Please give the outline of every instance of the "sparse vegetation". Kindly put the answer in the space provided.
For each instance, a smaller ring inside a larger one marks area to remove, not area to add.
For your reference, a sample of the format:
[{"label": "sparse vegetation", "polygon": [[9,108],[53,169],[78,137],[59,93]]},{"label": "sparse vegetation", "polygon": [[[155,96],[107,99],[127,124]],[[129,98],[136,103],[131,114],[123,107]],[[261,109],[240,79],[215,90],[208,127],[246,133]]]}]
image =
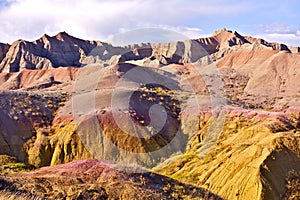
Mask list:
[{"label": "sparse vegetation", "polygon": [[180,111],[181,113],[180,103],[173,91],[161,85],[157,84],[146,84],[141,86],[138,90],[133,93],[130,100],[129,110],[128,111],[130,116],[133,120],[141,125],[146,126],[150,123],[151,120],[149,114],[149,109],[152,105],[157,104],[163,107],[161,112],[165,112],[168,115],[175,119],[179,122],[180,120]]},{"label": "sparse vegetation", "polygon": [[6,155],[0,155],[0,174],[4,175],[8,175],[17,172],[25,171],[29,171],[33,169],[34,169],[34,167],[30,165],[23,163],[17,161],[15,157],[10,156]]}]

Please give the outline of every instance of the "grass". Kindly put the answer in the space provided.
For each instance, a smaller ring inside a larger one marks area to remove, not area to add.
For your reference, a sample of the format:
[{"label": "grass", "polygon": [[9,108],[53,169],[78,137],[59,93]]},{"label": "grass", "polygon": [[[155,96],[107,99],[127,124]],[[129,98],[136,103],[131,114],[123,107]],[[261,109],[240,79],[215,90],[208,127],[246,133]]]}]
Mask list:
[{"label": "grass", "polygon": [[29,171],[34,169],[34,167],[30,165],[24,163],[18,162],[16,158],[11,156],[5,155],[0,155],[0,174],[3,175],[8,175],[17,172]]},{"label": "grass", "polygon": [[9,163],[7,164],[2,166],[4,170],[8,170],[7,169],[11,171],[16,172],[28,171],[33,169],[34,168],[24,163]]}]

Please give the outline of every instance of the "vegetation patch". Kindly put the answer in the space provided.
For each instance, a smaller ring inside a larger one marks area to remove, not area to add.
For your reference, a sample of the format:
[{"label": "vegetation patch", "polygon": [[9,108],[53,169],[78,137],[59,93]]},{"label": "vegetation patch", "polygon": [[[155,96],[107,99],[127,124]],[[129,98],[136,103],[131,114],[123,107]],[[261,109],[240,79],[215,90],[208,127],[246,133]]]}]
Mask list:
[{"label": "vegetation patch", "polygon": [[6,155],[0,155],[0,174],[3,175],[9,175],[14,173],[17,172],[29,171],[34,169],[34,167],[25,163],[18,162],[15,157],[10,156]]}]

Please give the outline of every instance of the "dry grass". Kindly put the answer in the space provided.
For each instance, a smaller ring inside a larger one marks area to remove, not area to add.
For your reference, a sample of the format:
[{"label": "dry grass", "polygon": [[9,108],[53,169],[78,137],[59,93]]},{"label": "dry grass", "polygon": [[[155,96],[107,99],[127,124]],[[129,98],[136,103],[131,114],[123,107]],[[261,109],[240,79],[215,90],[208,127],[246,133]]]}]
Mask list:
[{"label": "dry grass", "polygon": [[10,200],[42,200],[42,198],[35,196],[31,194],[15,191],[17,192],[15,192],[7,190],[1,190],[0,193],[0,199],[3,200],[1,199]]}]

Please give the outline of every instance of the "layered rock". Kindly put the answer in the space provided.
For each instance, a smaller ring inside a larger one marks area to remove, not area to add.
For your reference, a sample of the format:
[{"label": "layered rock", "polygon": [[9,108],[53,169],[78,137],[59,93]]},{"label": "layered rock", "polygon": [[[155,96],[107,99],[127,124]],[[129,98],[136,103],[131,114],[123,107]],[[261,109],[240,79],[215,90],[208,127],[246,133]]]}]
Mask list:
[{"label": "layered rock", "polygon": [[23,69],[45,69],[56,68],[62,66],[71,66],[78,67],[82,64],[80,61],[82,57],[87,55],[92,49],[96,47],[97,43],[93,41],[86,41],[75,38],[63,32],[56,35],[57,36],[51,37],[44,35],[41,39],[31,42],[21,40],[14,42],[9,49],[5,57],[0,64],[0,68],[2,72],[15,72],[19,71]]},{"label": "layered rock", "polygon": [[[261,39],[249,37],[244,37],[237,33],[225,29],[216,32],[210,37],[163,44],[148,43],[136,44],[120,47],[116,47],[106,43],[98,41],[92,41],[82,40],[69,35],[64,32],[60,33],[53,37],[46,35],[33,42],[21,40],[15,41],[11,46],[7,45],[0,45],[0,72],[17,72],[26,69],[48,69],[60,67],[82,67],[86,65],[95,63],[106,66],[123,62],[129,62],[141,65],[147,65],[156,67],[174,63],[178,64],[193,63],[209,63],[213,60],[217,60],[225,55],[246,44],[252,44],[256,43],[277,50],[286,50],[290,52],[297,52],[297,49],[287,47],[286,45],[274,43],[269,43]],[[212,56],[208,60],[208,55]]]},{"label": "layered rock", "polygon": [[[25,70],[19,73],[2,73],[3,81],[2,88],[46,92],[41,97],[52,94],[46,91],[63,91],[60,98],[54,101],[53,105],[55,109],[47,111],[47,116],[54,115],[49,117],[47,126],[43,129],[35,128],[27,138],[31,140],[22,140],[19,147],[25,144],[25,150],[21,160],[27,159],[30,164],[37,166],[53,165],[68,162],[75,159],[96,157],[100,159],[121,159],[128,158],[128,162],[136,161],[140,164],[148,166],[154,166],[174,153],[184,152],[185,146],[189,143],[189,138],[198,128],[189,124],[199,124],[200,116],[200,111],[210,111],[212,102],[210,94],[211,90],[210,86],[206,79],[211,79],[210,75],[197,72],[197,67],[193,66],[172,65],[162,70],[150,68],[149,69],[130,64],[120,64],[104,68],[100,66],[88,67],[79,70],[75,68],[67,68],[48,70]],[[256,60],[250,56],[251,60],[238,55],[256,55],[256,49],[251,52],[242,51],[231,59],[233,68],[226,67],[227,59],[221,60],[219,64],[225,66],[219,72],[225,84],[221,89],[225,91],[224,98],[228,98],[228,104],[240,108],[286,111],[300,109],[296,105],[288,104],[287,97],[281,98],[276,97],[267,99],[258,92],[253,96],[245,91],[255,77],[250,77],[242,70],[249,67],[238,67],[240,63],[250,64]],[[163,140],[170,141],[172,134],[162,140],[158,138],[152,141],[137,140],[133,137],[128,137],[118,126],[125,126],[128,131],[132,125],[129,121],[133,120],[138,128],[138,132],[143,136],[151,135],[154,130],[148,130],[147,106],[160,103],[170,110],[170,120],[164,131],[169,134],[172,127],[178,127],[177,131],[183,131],[182,135],[174,140],[174,149],[167,149],[162,157],[145,156],[144,158],[128,156],[133,152],[145,153],[153,148],[160,147],[164,144]],[[147,70],[147,74],[153,74],[149,77],[157,77],[152,82],[162,80],[174,86],[172,91],[156,88],[140,87],[144,80],[143,76],[127,81],[118,86],[133,69]],[[25,115],[17,112],[28,112],[23,108],[18,108],[18,99],[22,99],[21,94],[12,105],[5,108],[7,113],[13,113],[7,116],[7,120],[20,124]],[[101,145],[91,149],[86,148],[86,141],[92,138],[92,132],[96,136],[103,133],[103,137],[96,139],[102,141]],[[193,97],[195,93],[198,98],[198,110],[192,107],[183,109],[185,105],[184,99]],[[127,101],[123,99],[132,92],[138,96],[133,97],[131,106],[128,98],[127,106],[118,109],[114,106]],[[94,107],[90,108],[91,103],[87,102],[81,108],[81,97],[85,101],[85,95],[93,97]],[[40,114],[29,103],[33,104],[32,97],[25,101],[25,107],[32,107],[30,112]],[[49,102],[41,98],[40,102],[34,100],[34,103],[39,105],[40,109],[48,106]],[[172,71],[172,69],[179,72],[183,78],[163,70]],[[267,50],[266,56],[278,54],[272,50]],[[254,86],[257,91],[262,90],[265,86]],[[7,96],[13,101],[16,97],[11,93]],[[111,141],[118,141],[117,146],[111,146]],[[19,80],[18,84],[12,84],[16,76]],[[177,103],[173,100],[175,94],[179,98]],[[99,70],[101,70],[101,79],[97,80]],[[179,127],[177,119],[181,115],[181,119]],[[174,109],[176,117],[172,117]],[[120,121],[129,123],[122,125]],[[39,123],[47,120],[42,118]],[[10,151],[10,155],[17,155]],[[119,148],[127,150],[122,152]],[[103,145],[104,148],[96,149]],[[118,98],[113,94],[119,94]],[[119,110],[113,112],[113,108]],[[262,58],[261,63],[266,59]],[[118,118],[115,116],[123,116]]]},{"label": "layered rock", "polygon": [[197,40],[202,44],[205,45],[205,48],[209,54],[215,53],[219,51],[219,50],[223,50],[237,45],[240,46],[246,43],[250,43],[245,38],[236,32],[229,31],[229,30],[224,29],[222,30],[221,30],[214,32],[212,36],[207,38],[201,38]]},{"label": "layered rock", "polygon": [[[171,79],[171,75],[161,70],[143,68],[130,64],[121,64],[112,66],[103,69],[102,78],[99,82],[95,82],[95,89],[92,84],[81,85],[80,82],[85,82],[94,78],[97,74],[98,67],[84,68],[80,72],[76,79],[75,88],[73,92],[73,98],[66,101],[63,106],[58,109],[50,130],[37,130],[37,135],[35,139],[27,142],[26,147],[29,163],[36,166],[53,165],[68,162],[80,158],[89,158],[94,157],[99,159],[129,162],[135,162],[147,166],[153,166],[173,153],[185,151],[183,146],[177,144],[186,143],[187,136],[181,133],[177,134],[180,130],[180,105],[179,101],[174,94],[175,89],[179,90],[177,80]],[[152,123],[148,112],[152,105],[160,105],[162,109],[166,109],[166,121],[162,126],[158,134],[155,129],[151,130],[147,126]],[[117,93],[114,87],[121,80],[117,77],[124,73],[140,69],[138,70],[145,70],[151,81],[142,76],[124,82]],[[152,77],[154,82],[160,79],[175,87],[171,90],[162,85],[147,85],[147,80],[151,83]],[[88,107],[90,104],[84,97],[87,95],[96,96],[95,103],[95,107],[91,108],[82,106],[82,100]],[[112,95],[119,95],[125,97],[132,92],[135,94],[127,102],[122,98],[115,98],[116,102],[112,102]],[[151,153],[167,145],[171,140],[174,144],[162,151],[160,156],[151,155]],[[140,86],[141,81],[146,81],[144,86]],[[114,107],[124,103],[119,109]],[[98,140],[101,144],[93,143]],[[157,134],[157,136],[151,137],[149,136]]]},{"label": "layered rock", "polygon": [[[235,32],[220,30],[210,37],[196,40],[162,44],[135,44],[124,47],[114,47],[105,43],[81,40],[63,33],[50,37],[46,35],[34,42],[20,41],[15,42],[6,53],[0,65],[3,69],[0,75],[1,103],[0,120],[1,154],[13,155],[19,160],[38,167],[65,163],[80,159],[93,158],[116,161],[125,164],[138,164],[149,167],[159,166],[155,169],[159,172],[179,180],[206,188],[226,199],[274,199],[282,197],[291,198],[298,189],[292,179],[300,172],[299,147],[299,90],[299,55],[282,45],[270,43],[260,39],[244,37]],[[94,191],[102,198],[136,198],[134,190],[140,191],[142,187],[135,187],[128,183],[127,187],[135,189],[126,191],[123,187],[110,187],[102,183],[94,190],[88,179],[83,186],[77,178],[82,176],[75,173],[74,167],[87,166],[82,173],[94,167],[106,170],[106,164],[95,160],[74,163],[63,167],[45,168],[38,172],[26,174],[20,179],[6,179],[8,186],[27,187],[35,190],[42,180],[47,180],[41,191],[58,198],[71,197],[78,198]],[[154,125],[164,123],[159,133],[151,126],[151,113],[154,108],[163,112],[152,117]],[[65,181],[66,176],[72,177],[58,195],[54,190],[62,177]],[[66,189],[72,184],[79,185],[78,194]],[[225,120],[222,124],[215,124],[213,119],[222,118],[222,114]],[[169,198],[171,194],[162,194],[159,190],[157,198]],[[117,188],[122,192],[118,197],[111,194]],[[67,176],[53,175],[53,170],[58,171]],[[121,175],[112,170],[107,170],[115,176]],[[156,150],[161,150],[158,155],[150,154]],[[209,132],[215,133],[213,138],[209,138]],[[56,178],[50,177],[44,174],[51,174]],[[126,183],[127,179],[117,179]],[[148,192],[143,198],[149,198]],[[99,171],[95,174],[101,178]]]},{"label": "layered rock", "polygon": [[270,47],[274,50],[283,50],[288,51],[293,53],[297,53],[299,52],[299,48],[297,47],[287,46],[287,45],[274,42],[271,43],[264,40],[260,38],[254,38],[250,36],[245,36],[245,39],[249,41],[251,43],[256,43],[261,44],[265,46]]},{"label": "layered rock", "polygon": [[274,50],[260,45],[251,44],[239,49],[225,56],[216,63],[216,65],[222,68],[232,68],[240,72],[249,76],[249,81],[246,85],[244,92],[254,95],[259,95],[263,94],[269,97],[273,97],[292,96],[296,97],[299,93],[300,89],[295,83],[299,78],[299,54],[294,54],[283,51]]},{"label": "layered rock", "polygon": [[38,91],[36,90],[43,91],[41,90],[54,91],[61,90],[68,91],[72,90],[72,84],[75,79],[78,69],[74,68],[63,68],[59,69],[39,70],[24,70],[20,72],[16,73],[0,73],[0,90],[25,90]]}]

